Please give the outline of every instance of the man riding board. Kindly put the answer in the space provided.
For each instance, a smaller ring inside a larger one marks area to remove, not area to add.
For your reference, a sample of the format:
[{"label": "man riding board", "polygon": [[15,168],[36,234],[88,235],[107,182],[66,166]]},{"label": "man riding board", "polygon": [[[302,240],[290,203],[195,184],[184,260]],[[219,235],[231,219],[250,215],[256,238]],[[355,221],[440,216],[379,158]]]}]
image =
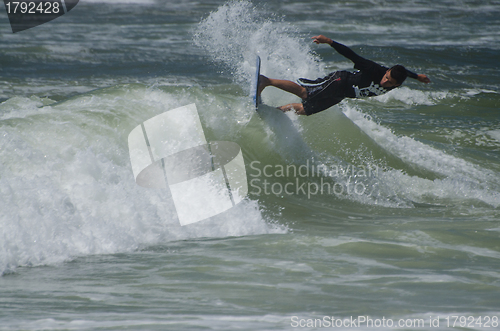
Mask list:
[{"label": "man riding board", "polygon": [[340,54],[352,61],[357,72],[341,71],[333,72],[323,78],[312,80],[300,78],[297,83],[287,80],[273,79],[261,75],[259,79],[258,96],[266,86],[272,86],[294,94],[302,99],[302,103],[294,103],[278,107],[283,112],[293,110],[300,115],[311,115],[324,110],[340,102],[345,98],[357,98],[381,95],[399,86],[409,77],[428,84],[430,80],[426,75],[414,73],[399,65],[388,68],[366,59],[358,55],[348,47],[322,35],[311,37],[316,44],[329,44]]}]

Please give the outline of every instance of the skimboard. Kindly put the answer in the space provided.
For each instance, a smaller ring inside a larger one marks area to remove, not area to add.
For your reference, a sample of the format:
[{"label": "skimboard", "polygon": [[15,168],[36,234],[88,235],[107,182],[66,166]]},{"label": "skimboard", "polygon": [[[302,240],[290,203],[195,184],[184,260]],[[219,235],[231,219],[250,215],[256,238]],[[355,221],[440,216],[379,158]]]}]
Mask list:
[{"label": "skimboard", "polygon": [[261,101],[259,96],[257,95],[259,82],[260,70],[261,60],[259,56],[257,54],[256,61],[256,66],[255,71],[252,77],[251,84],[250,96],[253,106],[254,104],[254,106],[256,110]]}]

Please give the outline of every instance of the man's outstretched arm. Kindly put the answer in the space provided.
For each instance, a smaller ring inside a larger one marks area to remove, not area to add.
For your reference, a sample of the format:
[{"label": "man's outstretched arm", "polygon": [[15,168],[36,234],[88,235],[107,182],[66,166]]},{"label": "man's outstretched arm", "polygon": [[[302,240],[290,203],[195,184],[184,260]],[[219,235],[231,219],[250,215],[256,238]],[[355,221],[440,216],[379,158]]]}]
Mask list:
[{"label": "man's outstretched arm", "polygon": [[426,83],[430,83],[430,80],[426,75],[422,74],[417,74],[407,69],[406,70],[408,77],[415,79],[416,79],[419,81],[428,84]]},{"label": "man's outstretched arm", "polygon": [[407,69],[406,70],[409,78],[417,79],[419,81],[428,84],[426,83],[430,83],[430,80],[426,75],[422,74],[417,74],[412,72]]},{"label": "man's outstretched arm", "polygon": [[431,82],[429,78],[426,75],[422,74],[418,74],[416,79],[419,81],[427,84]]},{"label": "man's outstretched arm", "polygon": [[[328,44],[336,50],[340,54],[352,61],[352,62],[357,63],[361,60],[361,61],[366,60],[358,55],[348,47],[333,40],[323,35],[319,35],[312,37],[313,41],[317,44]],[[412,78],[424,83],[430,83],[430,79],[426,75],[422,74],[417,74],[407,70],[408,77]]]},{"label": "man's outstretched arm", "polygon": [[344,45],[334,41],[331,39],[322,35],[311,37],[316,44],[328,44],[335,49],[338,53],[347,58],[353,62],[356,63],[365,59],[360,56],[353,51],[348,47]]}]

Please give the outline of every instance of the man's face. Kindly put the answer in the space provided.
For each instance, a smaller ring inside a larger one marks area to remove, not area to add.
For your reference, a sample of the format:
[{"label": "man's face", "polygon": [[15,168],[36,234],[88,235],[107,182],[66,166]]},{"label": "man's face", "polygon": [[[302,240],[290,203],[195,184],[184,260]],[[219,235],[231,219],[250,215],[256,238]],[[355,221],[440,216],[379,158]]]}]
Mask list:
[{"label": "man's face", "polygon": [[401,84],[398,84],[396,80],[391,77],[390,70],[387,70],[385,74],[381,80],[380,85],[383,87],[389,88],[392,87],[396,87],[400,85]]}]

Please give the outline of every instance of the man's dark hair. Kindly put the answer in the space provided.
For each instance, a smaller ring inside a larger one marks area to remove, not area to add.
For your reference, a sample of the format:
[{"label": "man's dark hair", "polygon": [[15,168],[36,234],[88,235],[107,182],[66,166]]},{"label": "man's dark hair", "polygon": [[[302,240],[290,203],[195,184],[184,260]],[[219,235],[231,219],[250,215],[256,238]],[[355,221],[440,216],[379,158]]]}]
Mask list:
[{"label": "man's dark hair", "polygon": [[396,65],[391,68],[390,69],[390,74],[393,79],[400,85],[404,82],[408,75],[405,67],[401,65]]}]

